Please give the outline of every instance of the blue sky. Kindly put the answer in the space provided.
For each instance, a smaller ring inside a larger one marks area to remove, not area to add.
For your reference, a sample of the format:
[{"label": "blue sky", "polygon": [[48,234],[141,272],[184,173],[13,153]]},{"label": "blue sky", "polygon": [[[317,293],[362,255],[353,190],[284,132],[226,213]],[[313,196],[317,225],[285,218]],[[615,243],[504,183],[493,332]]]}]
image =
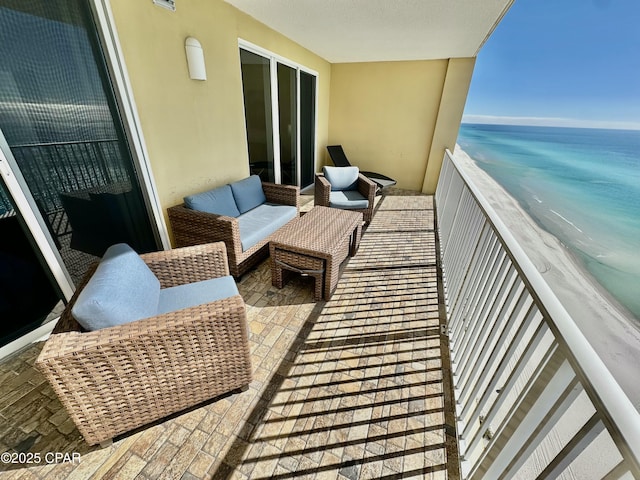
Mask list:
[{"label": "blue sky", "polygon": [[545,125],[640,129],[640,0],[515,0],[512,7],[479,53],[466,105],[463,123],[508,123]]}]

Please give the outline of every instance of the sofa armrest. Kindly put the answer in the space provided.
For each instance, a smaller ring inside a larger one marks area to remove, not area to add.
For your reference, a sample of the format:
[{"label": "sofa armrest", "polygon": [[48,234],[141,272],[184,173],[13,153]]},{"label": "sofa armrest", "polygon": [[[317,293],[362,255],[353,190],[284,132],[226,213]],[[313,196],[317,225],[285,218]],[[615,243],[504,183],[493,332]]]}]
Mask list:
[{"label": "sofa armrest", "polygon": [[357,187],[360,194],[367,198],[369,202],[369,206],[372,207],[374,203],[377,189],[377,184],[365,176],[361,172],[358,177]]},{"label": "sofa armrest", "polygon": [[266,182],[262,182],[263,191],[268,202],[270,202],[285,205],[296,206],[299,213],[300,199],[300,190],[298,186],[283,185]]},{"label": "sofa armrest", "polygon": [[87,442],[93,445],[213,397],[248,384],[252,380],[245,305],[241,297],[237,295],[222,300],[93,332],[72,332],[53,335],[47,340],[36,364],[48,380]]},{"label": "sofa armrest", "polygon": [[329,206],[331,189],[331,186],[328,180],[320,173],[315,174],[314,191],[314,205],[319,206]]},{"label": "sofa armrest", "polygon": [[169,251],[162,251],[143,254],[140,256],[159,280],[162,288],[170,287],[229,275],[226,245],[222,242],[211,243],[174,249]]},{"label": "sofa armrest", "polygon": [[221,241],[225,243],[229,256],[234,258],[242,254],[239,226],[236,218],[198,211],[187,208],[184,204],[168,208],[168,216],[176,247],[182,247],[217,242]]}]

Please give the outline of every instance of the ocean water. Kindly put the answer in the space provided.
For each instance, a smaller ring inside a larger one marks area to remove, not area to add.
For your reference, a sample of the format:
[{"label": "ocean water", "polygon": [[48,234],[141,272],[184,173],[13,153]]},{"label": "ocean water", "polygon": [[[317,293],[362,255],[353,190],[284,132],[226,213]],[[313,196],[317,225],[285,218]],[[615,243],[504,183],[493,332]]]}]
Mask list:
[{"label": "ocean water", "polygon": [[457,143],[483,169],[508,191],[541,227],[558,238],[577,258],[596,280],[640,321],[640,131],[494,125],[462,124]]}]

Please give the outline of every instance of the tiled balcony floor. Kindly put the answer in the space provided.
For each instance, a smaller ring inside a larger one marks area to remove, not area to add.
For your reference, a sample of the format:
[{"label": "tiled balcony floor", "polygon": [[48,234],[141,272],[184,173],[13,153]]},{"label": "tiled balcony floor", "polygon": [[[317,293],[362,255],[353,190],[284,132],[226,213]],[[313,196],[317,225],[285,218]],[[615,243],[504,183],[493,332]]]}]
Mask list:
[{"label": "tiled balcony floor", "polygon": [[0,452],[38,452],[44,459],[49,451],[80,455],[75,462],[32,465],[0,463],[0,478],[91,478],[192,479],[215,478],[272,479],[459,478],[446,339],[440,336],[440,311],[431,197],[412,195],[397,190],[379,198],[376,215],[363,237],[358,254],[347,263],[336,291],[329,302],[312,302],[312,279],[294,278],[281,290],[271,286],[268,260],[243,278],[238,287],[247,304],[254,376],[248,392],[231,394],[116,440],[109,448],[87,447],[44,379],[32,366],[41,348],[37,344],[0,364]]}]

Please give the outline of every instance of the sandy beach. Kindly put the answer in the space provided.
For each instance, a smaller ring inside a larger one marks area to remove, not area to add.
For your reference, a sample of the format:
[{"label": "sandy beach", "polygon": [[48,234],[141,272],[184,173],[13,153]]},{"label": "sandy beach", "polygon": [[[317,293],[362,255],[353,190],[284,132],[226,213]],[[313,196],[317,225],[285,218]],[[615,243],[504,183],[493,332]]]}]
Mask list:
[{"label": "sandy beach", "polygon": [[463,151],[456,145],[455,156],[474,179],[486,198],[495,208],[502,219],[574,320],[637,409],[640,410],[640,383],[638,379],[638,367],[640,363],[640,331],[632,315],[614,299],[581,265],[556,237],[541,229],[510,195]]}]

